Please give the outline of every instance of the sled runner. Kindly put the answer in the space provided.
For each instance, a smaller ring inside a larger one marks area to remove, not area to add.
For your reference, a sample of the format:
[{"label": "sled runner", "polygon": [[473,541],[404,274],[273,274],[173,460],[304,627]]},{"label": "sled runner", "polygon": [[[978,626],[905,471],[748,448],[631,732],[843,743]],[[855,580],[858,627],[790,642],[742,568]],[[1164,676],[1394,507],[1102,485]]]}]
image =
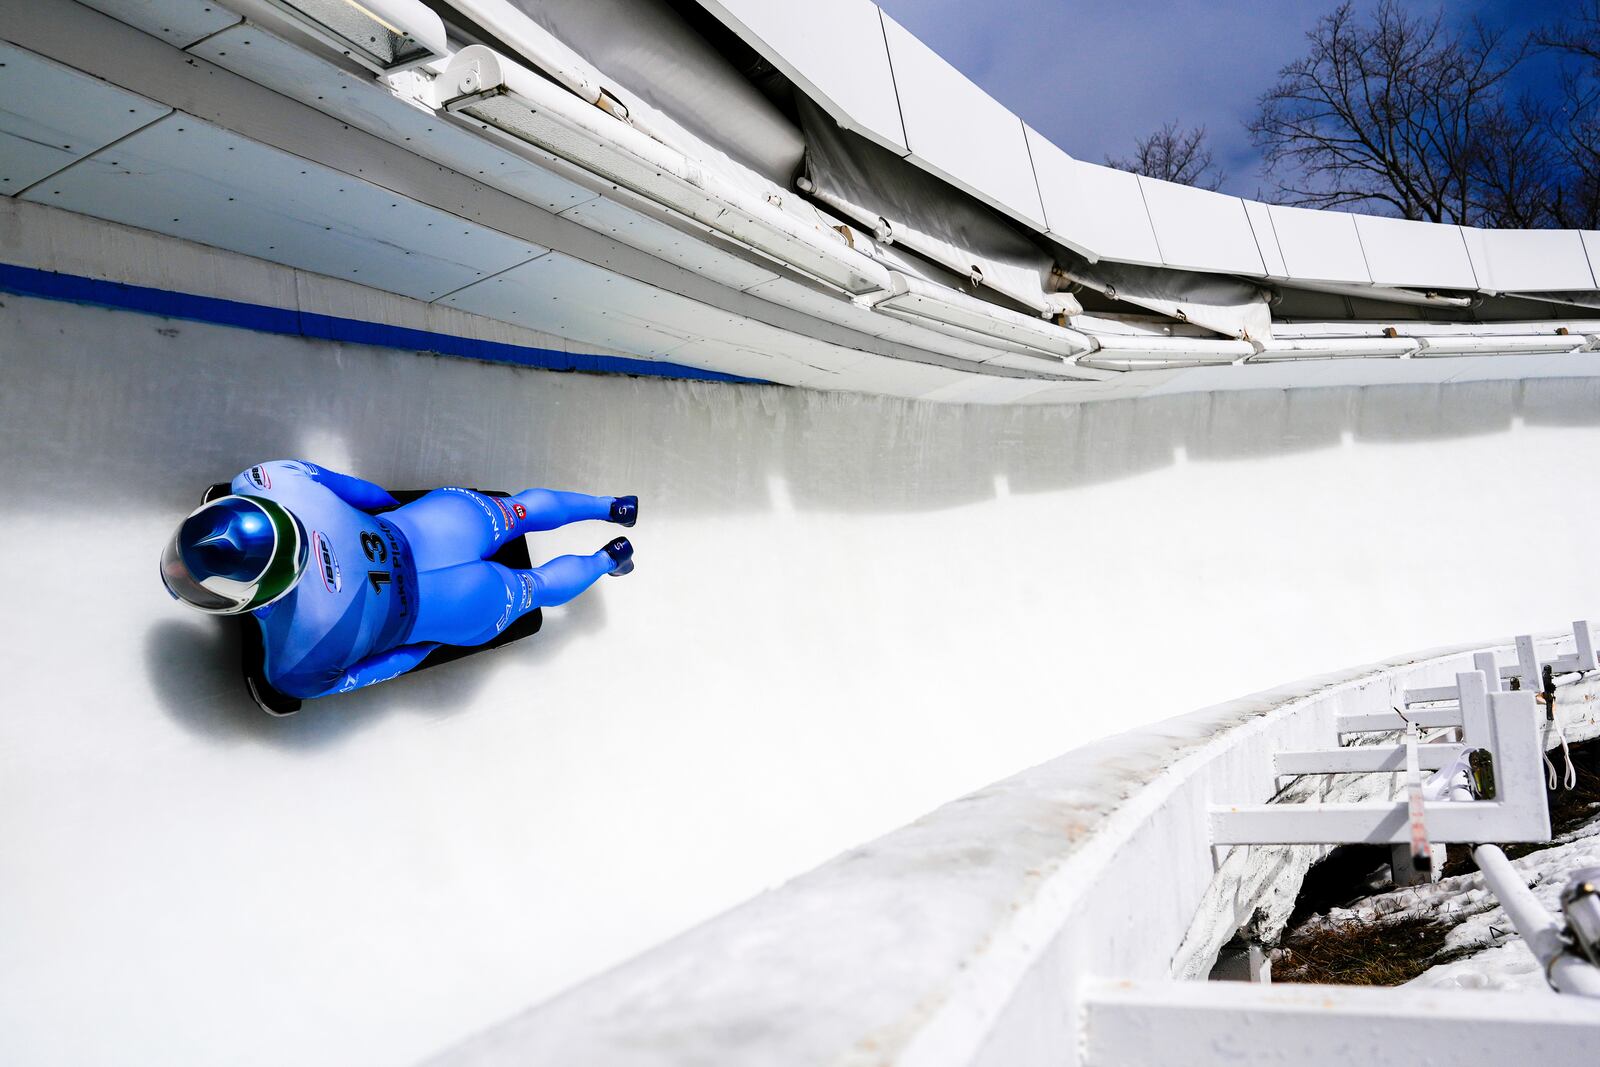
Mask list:
[{"label": "sled runner", "polygon": [[[244,679],[254,702],[269,714],[280,716],[292,714],[301,709],[302,701],[276,690],[267,680],[264,670],[264,647],[258,621],[249,615],[239,616],[242,640],[242,664]],[[477,646],[444,645],[434,650],[408,674],[502,646],[537,633],[542,625],[542,610],[535,608],[518,618],[492,640]],[[524,570],[532,567],[525,537],[516,537],[506,543],[490,559],[509,568]],[[418,499],[432,490],[390,490],[399,507]],[[202,499],[207,502],[229,494],[232,486],[225,482],[211,485]],[[473,490],[486,496],[505,497],[511,494],[492,490]],[[395,508],[369,509],[369,513],[377,515]]]}]

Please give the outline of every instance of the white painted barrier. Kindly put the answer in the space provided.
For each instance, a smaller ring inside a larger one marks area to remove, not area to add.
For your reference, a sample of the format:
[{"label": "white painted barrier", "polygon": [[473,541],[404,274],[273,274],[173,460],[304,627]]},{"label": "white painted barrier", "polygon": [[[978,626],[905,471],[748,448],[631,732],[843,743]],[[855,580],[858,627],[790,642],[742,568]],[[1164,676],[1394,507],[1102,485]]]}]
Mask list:
[{"label": "white painted barrier", "polygon": [[1600,668],[1600,661],[1597,656],[1593,640],[1592,628],[1587,620],[1578,620],[1573,623],[1575,652],[1569,655],[1557,657],[1550,665],[1555,674],[1577,672],[1584,673]]},{"label": "white painted barrier", "polygon": [[[1423,802],[1419,816],[1426,821],[1428,838],[1437,842],[1537,841],[1549,838],[1549,821],[1539,763],[1542,751],[1538,730],[1543,716],[1536,711],[1532,692],[1484,694],[1481,674],[1469,672],[1460,675],[1464,709],[1487,701],[1492,728],[1475,721],[1468,738],[1493,737],[1489,745],[1493,754],[1497,788],[1496,799],[1466,802],[1445,800]],[[1408,803],[1397,800],[1385,802],[1300,804],[1261,803],[1215,807],[1211,818],[1211,840],[1216,844],[1404,843],[1418,832],[1408,822]],[[1414,748],[1408,771],[1417,772]],[[1466,714],[1468,721],[1481,717],[1481,710]],[[1476,682],[1475,695],[1468,687]]]}]

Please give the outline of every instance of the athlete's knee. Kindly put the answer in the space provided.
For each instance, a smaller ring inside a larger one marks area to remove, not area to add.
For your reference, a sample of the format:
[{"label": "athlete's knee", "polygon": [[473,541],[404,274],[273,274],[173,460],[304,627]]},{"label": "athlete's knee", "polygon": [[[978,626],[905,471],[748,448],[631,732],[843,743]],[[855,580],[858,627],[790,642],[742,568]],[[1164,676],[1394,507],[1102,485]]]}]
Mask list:
[{"label": "athlete's knee", "polygon": [[546,597],[546,585],[536,571],[530,570],[509,571],[508,587],[511,592],[512,609],[517,616],[539,607],[554,606]]}]

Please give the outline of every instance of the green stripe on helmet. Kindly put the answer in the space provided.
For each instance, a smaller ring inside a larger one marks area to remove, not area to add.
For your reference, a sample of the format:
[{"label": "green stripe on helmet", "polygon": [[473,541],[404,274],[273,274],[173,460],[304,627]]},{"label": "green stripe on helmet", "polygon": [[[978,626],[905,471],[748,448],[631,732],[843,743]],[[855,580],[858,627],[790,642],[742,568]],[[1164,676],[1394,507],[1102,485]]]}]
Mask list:
[{"label": "green stripe on helmet", "polygon": [[272,558],[259,580],[249,602],[240,610],[249,611],[264,606],[284,596],[295,586],[306,568],[309,552],[306,534],[298,521],[287,509],[266,497],[250,496],[250,500],[261,507],[274,527],[276,542]]}]

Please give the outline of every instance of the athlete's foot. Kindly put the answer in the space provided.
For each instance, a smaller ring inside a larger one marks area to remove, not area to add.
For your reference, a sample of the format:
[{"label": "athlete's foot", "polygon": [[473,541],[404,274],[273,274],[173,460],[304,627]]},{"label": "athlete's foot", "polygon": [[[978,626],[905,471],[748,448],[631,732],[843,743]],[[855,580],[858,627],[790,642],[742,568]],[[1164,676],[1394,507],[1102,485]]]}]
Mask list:
[{"label": "athlete's foot", "polygon": [[629,528],[635,525],[638,514],[638,497],[634,495],[616,497],[611,505],[608,521]]},{"label": "athlete's foot", "polygon": [[620,576],[628,574],[634,569],[633,552],[633,547],[627,538],[620,537],[605,545],[603,551],[613,560],[613,567],[608,573],[613,576]]}]

